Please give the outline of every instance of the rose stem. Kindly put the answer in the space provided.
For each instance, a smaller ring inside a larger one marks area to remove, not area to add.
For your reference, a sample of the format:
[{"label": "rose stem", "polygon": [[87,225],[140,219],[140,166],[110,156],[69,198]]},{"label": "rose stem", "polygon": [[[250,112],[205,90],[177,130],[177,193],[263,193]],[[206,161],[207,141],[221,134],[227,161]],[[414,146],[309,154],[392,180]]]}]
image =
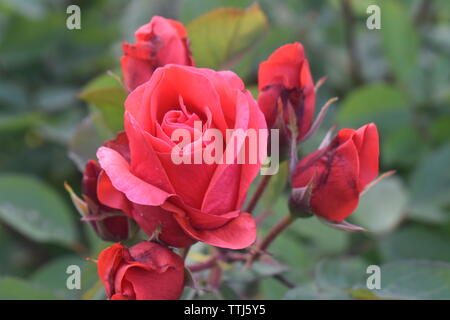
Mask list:
[{"label": "rose stem", "polygon": [[288,288],[292,289],[297,287],[298,286],[281,275],[277,274],[272,277],[284,285]]},{"label": "rose stem", "polygon": [[252,213],[252,212],[255,208],[260,198],[264,192],[267,186],[269,181],[270,181],[271,175],[264,175],[258,185],[256,190],[253,195],[250,202],[247,207],[246,210],[247,213]]},{"label": "rose stem", "polygon": [[210,268],[216,265],[216,262],[223,260],[226,261],[243,261],[247,259],[247,255],[241,254],[236,254],[224,256],[223,254],[219,252],[219,253],[213,256],[209,259],[206,261],[188,266],[186,267],[192,272],[197,272],[205,270]]},{"label": "rose stem", "polygon": [[186,267],[192,272],[197,272],[202,271],[206,269],[208,269],[215,265],[216,261],[218,260],[218,256],[214,256],[204,262],[199,263],[188,266]]},{"label": "rose stem", "polygon": [[273,213],[274,212],[270,209],[265,209],[259,214],[255,217],[255,221],[257,226],[261,225],[265,219]]},{"label": "rose stem", "polygon": [[247,261],[245,268],[250,268],[253,262],[259,258],[261,254],[261,252],[265,251],[281,232],[285,230],[295,219],[291,215],[287,215],[274,226],[263,240],[257,247],[254,253],[250,255]]},{"label": "rose stem", "polygon": [[208,286],[210,290],[214,291],[218,291],[219,288],[221,283],[222,277],[222,270],[221,266],[217,263],[215,263],[213,267],[210,268],[208,280]]}]

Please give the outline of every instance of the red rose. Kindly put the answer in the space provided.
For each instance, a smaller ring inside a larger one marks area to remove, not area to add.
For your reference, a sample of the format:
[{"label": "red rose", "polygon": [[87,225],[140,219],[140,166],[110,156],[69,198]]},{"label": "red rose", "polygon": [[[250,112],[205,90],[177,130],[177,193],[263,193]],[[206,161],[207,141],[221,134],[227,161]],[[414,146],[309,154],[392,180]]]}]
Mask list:
[{"label": "red rose", "polygon": [[[97,153],[101,167],[105,170],[108,178],[103,180],[103,186],[99,187],[99,198],[106,205],[116,208],[121,208],[138,223],[141,228],[150,235],[158,229],[160,239],[173,246],[181,247],[190,245],[197,240],[216,246],[234,249],[246,248],[255,241],[256,230],[253,218],[240,210],[249,187],[261,168],[261,162],[250,164],[226,163],[176,164],[172,159],[172,151],[177,144],[170,139],[174,129],[183,128],[192,134],[193,142],[185,153],[201,155],[209,145],[202,139],[207,129],[218,129],[225,138],[227,129],[266,129],[265,119],[257,104],[238,76],[229,71],[216,72],[212,70],[176,65],[169,65],[156,70],[150,81],[139,87],[130,94],[125,103],[125,127],[130,149],[130,160],[126,159],[113,149],[106,147],[100,148]],[[195,128],[195,122],[201,123],[200,130]]]},{"label": "red rose", "polygon": [[358,205],[360,192],[378,175],[379,144],[378,133],[375,124],[371,123],[356,130],[346,129],[341,130],[328,146],[309,155],[300,161],[295,170],[292,180],[292,188],[303,188],[312,183],[312,192],[309,201],[309,207],[312,212],[331,221],[340,222],[350,215]]},{"label": "red rose", "polygon": [[96,232],[102,240],[115,242],[127,239],[129,236],[130,231],[129,218],[116,209],[111,208],[100,203],[97,196],[97,187],[99,179],[99,176],[103,175],[102,170],[96,161],[90,160],[87,164],[84,171],[82,183],[82,196],[86,203],[88,210],[88,216],[83,218],[83,220],[89,221]]},{"label": "red rose", "polygon": [[308,61],[305,57],[303,46],[299,43],[293,43],[284,45],[278,49],[265,61],[260,64],[258,75],[258,82],[259,92],[258,103],[266,118],[268,127],[271,128],[276,124],[276,120],[279,113],[279,103],[282,108],[283,118],[285,124],[289,124],[289,119],[287,110],[288,104],[292,107],[296,115],[298,132],[297,140],[299,140],[308,132],[311,127],[313,119],[315,106],[315,89]]},{"label": "red rose", "polygon": [[98,258],[98,273],[100,278],[103,283],[107,297],[113,300],[170,300],[179,299],[182,293],[184,286],[184,264],[182,259],[176,254],[167,248],[155,243],[149,242],[142,242],[135,245],[129,249],[118,243],[102,251]]},{"label": "red rose", "polygon": [[168,19],[158,16],[154,16],[148,24],[142,26],[135,32],[136,44],[123,43],[122,45],[124,56],[122,56],[121,61],[125,84],[129,91],[133,90],[138,86],[148,81],[156,68],[169,64],[194,65],[188,44],[187,37],[187,32],[182,23],[174,20]]}]

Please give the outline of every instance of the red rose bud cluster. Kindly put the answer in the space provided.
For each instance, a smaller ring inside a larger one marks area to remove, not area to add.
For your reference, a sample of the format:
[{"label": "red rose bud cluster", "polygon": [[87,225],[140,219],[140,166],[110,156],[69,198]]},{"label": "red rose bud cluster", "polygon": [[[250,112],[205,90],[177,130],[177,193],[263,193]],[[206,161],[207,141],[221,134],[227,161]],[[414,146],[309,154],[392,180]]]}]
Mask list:
[{"label": "red rose bud cluster", "polygon": [[[329,100],[313,123],[316,95],[316,87],[313,81],[308,61],[305,56],[304,49],[300,43],[294,43],[285,45],[276,50],[268,59],[260,64],[258,76],[259,94],[258,103],[265,116],[269,127],[277,127],[288,134],[280,139],[286,139],[290,147],[290,165],[291,173],[290,178],[292,189],[289,204],[292,215],[298,217],[307,217],[314,214],[337,226],[354,211],[358,204],[360,195],[366,186],[378,176],[378,160],[379,156],[378,133],[375,124],[369,124],[357,130],[347,129],[341,130],[333,140],[299,161],[297,159],[297,144],[312,136],[319,127],[327,110],[333,99]],[[286,141],[280,141],[281,148]]]},{"label": "red rose bud cluster", "polygon": [[[318,128],[329,105],[325,106],[314,121],[316,90],[303,46],[299,43],[285,45],[276,50],[258,69],[259,97],[257,102],[238,76],[230,71],[217,71],[195,67],[189,49],[186,30],[180,22],[156,16],[150,22],[137,30],[135,44],[123,43],[124,55],[121,60],[125,84],[129,94],[125,102],[124,131],[117,134],[115,139],[105,142],[97,151],[97,160],[89,160],[84,171],[81,200],[67,187],[77,208],[102,239],[115,242],[130,240],[132,222],[148,236],[129,249],[118,242],[102,252],[98,258],[98,272],[109,299],[179,299],[184,287],[184,260],[170,248],[187,248],[198,241],[224,249],[244,249],[256,242],[256,224],[251,214],[242,209],[249,188],[261,169],[263,160],[259,159],[255,162],[175,162],[172,157],[174,148],[193,159],[209,150],[211,143],[206,134],[211,128],[225,137],[229,130],[254,130],[258,132],[273,128],[281,129],[290,145],[291,191],[290,206],[292,216],[316,215],[331,223],[339,224],[355,210],[361,193],[378,174],[378,133],[374,124],[369,124],[357,130],[342,129],[332,141],[324,143],[318,150],[298,161],[297,156],[298,144],[310,137]],[[173,140],[173,132],[183,128],[188,134],[188,142],[180,147],[179,142]],[[245,139],[239,147],[247,154],[251,144]],[[227,150],[228,143],[219,139],[216,143],[223,143],[223,148]],[[262,147],[267,150],[266,138]],[[220,276],[215,282],[217,288]]]}]

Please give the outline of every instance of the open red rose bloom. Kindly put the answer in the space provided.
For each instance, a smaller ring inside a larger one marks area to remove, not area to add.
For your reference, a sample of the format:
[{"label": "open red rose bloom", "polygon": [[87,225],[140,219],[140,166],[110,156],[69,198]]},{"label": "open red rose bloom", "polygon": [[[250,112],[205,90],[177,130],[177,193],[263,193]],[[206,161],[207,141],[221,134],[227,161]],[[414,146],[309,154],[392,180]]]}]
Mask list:
[{"label": "open red rose bloom", "polygon": [[[130,153],[129,161],[113,148],[104,146],[98,150],[99,163],[106,174],[99,183],[98,192],[99,199],[109,207],[121,209],[136,222],[147,234],[152,235],[160,224],[161,230],[160,239],[173,246],[186,247],[198,240],[216,246],[234,249],[245,248],[254,242],[256,234],[255,224],[251,216],[240,211],[249,186],[258,173],[261,164],[175,164],[171,156],[172,150],[177,144],[171,140],[171,133],[177,128],[185,128],[195,135],[194,121],[201,121],[203,131],[212,128],[219,129],[225,138],[227,129],[265,129],[266,125],[264,117],[250,93],[245,91],[242,81],[233,73],[228,71],[216,72],[212,70],[173,65],[169,65],[156,70],[150,81],[139,87],[130,94],[125,104],[125,127]],[[202,153],[206,145],[201,141],[202,131],[197,140],[193,139],[192,146],[185,146],[185,152]]]}]

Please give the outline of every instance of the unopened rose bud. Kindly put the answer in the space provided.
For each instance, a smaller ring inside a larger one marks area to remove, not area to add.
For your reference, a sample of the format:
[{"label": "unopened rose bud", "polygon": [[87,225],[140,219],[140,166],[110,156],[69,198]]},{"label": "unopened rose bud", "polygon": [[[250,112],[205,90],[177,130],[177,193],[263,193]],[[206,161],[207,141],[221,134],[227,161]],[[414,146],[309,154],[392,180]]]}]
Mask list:
[{"label": "unopened rose bud", "polygon": [[96,161],[90,160],[87,164],[84,171],[82,183],[82,196],[87,206],[87,214],[81,219],[84,221],[88,221],[102,240],[115,242],[128,239],[130,235],[131,220],[119,210],[108,207],[99,202],[97,195],[97,186],[99,177],[102,173],[102,170]]},{"label": "unopened rose bud", "polygon": [[267,60],[260,64],[258,75],[258,83],[259,91],[258,103],[265,116],[269,128],[274,128],[275,126],[282,131],[286,132],[291,137],[293,133],[292,123],[294,124],[296,133],[294,139],[299,140],[308,132],[311,127],[314,115],[315,103],[315,89],[308,61],[305,56],[304,49],[300,43],[294,43],[285,45],[276,50]]},{"label": "unopened rose bud", "polygon": [[149,23],[142,26],[135,32],[136,42],[132,44],[124,42],[122,46],[124,54],[121,59],[122,69],[126,86],[129,91],[133,91],[138,86],[148,81],[156,69],[167,64],[194,65],[187,39],[187,32],[182,23],[171,19],[167,19],[159,16],[154,16]]},{"label": "unopened rose bud", "polygon": [[[340,130],[336,137],[327,145],[302,159],[296,166],[291,178],[293,190],[291,198],[294,211],[299,209],[312,212],[316,215],[332,222],[341,222],[355,210],[359,201],[360,194],[370,182],[376,178],[378,174],[379,145],[377,127],[372,123],[362,127],[357,130],[347,129]],[[305,191],[309,189],[310,195]]]},{"label": "unopened rose bud", "polygon": [[180,256],[164,246],[151,242],[141,242],[128,249],[119,243],[115,244],[101,252],[98,258],[98,274],[104,286],[107,297],[112,300],[172,300],[179,299],[182,293],[185,282],[184,263]]}]

